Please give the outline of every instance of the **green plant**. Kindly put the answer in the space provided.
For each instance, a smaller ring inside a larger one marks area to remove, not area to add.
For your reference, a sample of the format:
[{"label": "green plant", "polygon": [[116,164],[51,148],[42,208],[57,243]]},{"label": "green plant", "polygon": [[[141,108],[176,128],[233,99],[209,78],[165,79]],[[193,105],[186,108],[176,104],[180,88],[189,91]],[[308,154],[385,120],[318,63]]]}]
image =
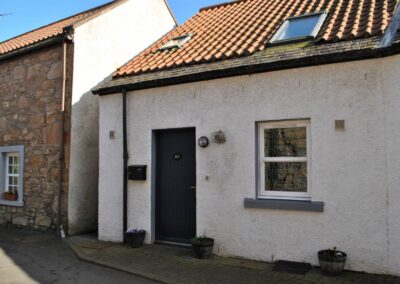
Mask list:
[{"label": "green plant", "polygon": [[341,258],[345,256],[344,252],[338,251],[336,247],[331,248],[333,249],[329,249],[322,251],[321,252],[321,257],[328,261],[334,261]]},{"label": "green plant", "polygon": [[16,195],[19,193],[15,190],[9,189],[5,189],[4,192],[4,194],[11,195]]},{"label": "green plant", "polygon": [[192,244],[197,245],[202,245],[200,246],[208,245],[212,245],[214,241],[213,239],[209,237],[204,233],[202,236],[198,236],[192,239]]}]

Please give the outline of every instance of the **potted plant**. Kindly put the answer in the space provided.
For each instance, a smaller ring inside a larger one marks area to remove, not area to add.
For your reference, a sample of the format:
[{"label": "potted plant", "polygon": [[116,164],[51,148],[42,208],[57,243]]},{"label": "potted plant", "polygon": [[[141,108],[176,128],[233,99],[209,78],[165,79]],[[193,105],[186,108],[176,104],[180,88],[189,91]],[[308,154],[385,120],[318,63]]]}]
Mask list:
[{"label": "potted plant", "polygon": [[205,235],[204,235],[200,237],[196,237],[191,240],[191,243],[196,257],[200,259],[203,259],[210,258],[212,254],[214,243],[214,239],[210,238]]},{"label": "potted plant", "polygon": [[128,228],[126,232],[126,240],[128,245],[133,248],[138,248],[142,246],[144,241],[146,232],[143,230],[141,230],[133,228]]},{"label": "potted plant", "polygon": [[3,199],[9,201],[14,201],[18,200],[18,193],[17,191],[8,189],[3,192]]},{"label": "potted plant", "polygon": [[335,246],[333,249],[322,250],[318,252],[318,257],[322,273],[327,275],[334,276],[341,274],[344,269],[347,257],[346,253],[343,252],[338,250],[337,250]]}]

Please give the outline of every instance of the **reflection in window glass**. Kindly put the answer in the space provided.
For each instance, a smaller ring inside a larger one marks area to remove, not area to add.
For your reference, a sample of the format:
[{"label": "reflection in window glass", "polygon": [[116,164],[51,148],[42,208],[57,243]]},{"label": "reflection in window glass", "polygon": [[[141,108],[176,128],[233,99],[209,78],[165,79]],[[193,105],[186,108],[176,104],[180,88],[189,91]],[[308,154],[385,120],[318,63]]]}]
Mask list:
[{"label": "reflection in window glass", "polygon": [[265,157],[307,157],[306,127],[297,127],[295,128],[280,128],[266,129],[264,132],[265,152]]},{"label": "reflection in window glass", "polygon": [[268,191],[298,192],[307,192],[307,162],[286,162],[282,163],[274,162],[266,162],[265,165],[265,190]]}]

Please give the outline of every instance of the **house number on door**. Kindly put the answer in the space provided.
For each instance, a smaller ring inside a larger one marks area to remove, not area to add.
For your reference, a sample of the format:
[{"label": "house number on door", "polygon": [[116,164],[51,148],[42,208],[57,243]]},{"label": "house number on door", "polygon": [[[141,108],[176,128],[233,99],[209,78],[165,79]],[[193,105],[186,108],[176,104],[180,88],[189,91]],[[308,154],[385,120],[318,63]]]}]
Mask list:
[{"label": "house number on door", "polygon": [[182,159],[182,155],[179,153],[175,153],[173,156],[174,160],[176,160],[177,161]]}]

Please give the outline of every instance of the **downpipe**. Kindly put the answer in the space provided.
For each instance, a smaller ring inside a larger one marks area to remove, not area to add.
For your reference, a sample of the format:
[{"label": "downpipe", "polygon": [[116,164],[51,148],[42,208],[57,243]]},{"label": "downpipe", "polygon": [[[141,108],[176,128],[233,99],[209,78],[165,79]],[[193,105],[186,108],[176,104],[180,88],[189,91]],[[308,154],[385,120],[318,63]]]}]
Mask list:
[{"label": "downpipe", "polygon": [[129,158],[127,140],[127,118],[126,99],[127,93],[125,87],[122,91],[122,96],[123,118],[123,242],[126,243],[127,220],[127,189],[128,183],[127,185],[128,179],[128,160]]},{"label": "downpipe", "polygon": [[64,162],[65,158],[64,151],[64,137],[65,115],[65,101],[66,91],[67,69],[67,42],[64,38],[62,50],[63,48],[63,56],[62,91],[61,101],[60,118],[60,140],[59,149],[60,147],[59,154],[59,181],[57,201],[58,205],[57,220],[57,234],[59,238],[64,238],[65,234],[64,230],[62,226],[62,196],[63,184]]}]

